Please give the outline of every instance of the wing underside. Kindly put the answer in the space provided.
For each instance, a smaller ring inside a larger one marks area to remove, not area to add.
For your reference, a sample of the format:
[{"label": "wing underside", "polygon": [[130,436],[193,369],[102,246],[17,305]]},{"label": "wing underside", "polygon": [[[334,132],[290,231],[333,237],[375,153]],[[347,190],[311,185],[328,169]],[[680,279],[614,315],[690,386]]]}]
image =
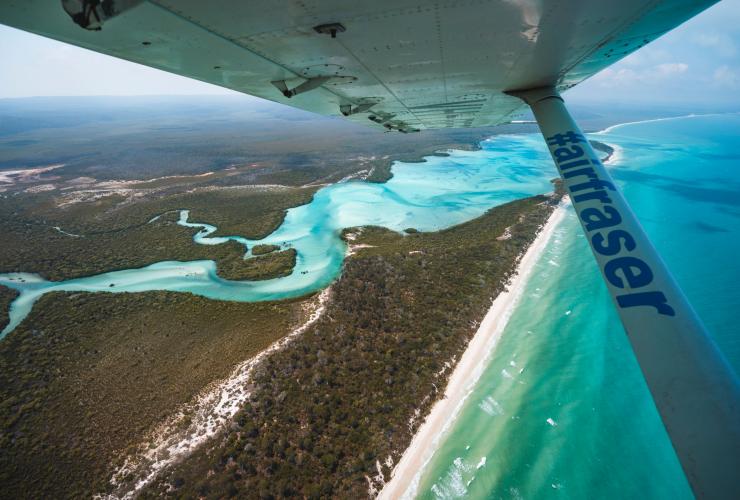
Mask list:
[{"label": "wing underside", "polygon": [[437,1],[411,0],[381,0],[350,2],[346,0],[163,0],[136,2],[102,24],[100,31],[87,30],[74,23],[58,0],[4,0],[0,5],[1,23],[110,55],[325,115],[342,115],[360,123],[406,132],[429,128],[485,126],[508,122],[522,107],[521,101],[503,92],[555,84],[562,92],[644,45],[711,5],[714,1],[576,0],[459,0]]}]

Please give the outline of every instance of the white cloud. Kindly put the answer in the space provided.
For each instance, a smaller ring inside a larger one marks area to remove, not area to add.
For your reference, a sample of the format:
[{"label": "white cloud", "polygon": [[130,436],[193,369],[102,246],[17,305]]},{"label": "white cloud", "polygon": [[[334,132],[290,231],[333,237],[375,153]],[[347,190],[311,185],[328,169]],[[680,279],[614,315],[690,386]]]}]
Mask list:
[{"label": "white cloud", "polygon": [[740,22],[740,0],[726,0],[718,3],[703,13],[615,64],[577,87],[571,95],[584,101],[605,100],[632,102],[639,100],[652,103],[678,103],[682,105],[726,103],[736,108],[740,106]]},{"label": "white cloud", "polygon": [[659,64],[646,68],[607,68],[594,77],[594,82],[598,82],[602,87],[625,87],[637,84],[642,85],[660,83],[670,78],[687,72],[689,68],[688,64],[681,62],[672,62]]},{"label": "white cloud", "polygon": [[673,76],[674,75],[684,73],[688,70],[688,64],[684,63],[665,63],[655,66],[655,75],[659,77]]}]

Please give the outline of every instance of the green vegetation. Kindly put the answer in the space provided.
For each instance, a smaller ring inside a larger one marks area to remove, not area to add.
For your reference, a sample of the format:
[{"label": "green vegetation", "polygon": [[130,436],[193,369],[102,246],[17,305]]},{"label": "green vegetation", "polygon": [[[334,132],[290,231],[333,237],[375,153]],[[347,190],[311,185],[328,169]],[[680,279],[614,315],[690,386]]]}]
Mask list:
[{"label": "green vegetation", "polygon": [[[360,170],[373,170],[370,182],[385,182],[389,177],[392,159],[414,160],[447,148],[476,147],[480,140],[497,133],[537,132],[536,124],[510,124],[487,128],[426,130],[415,134],[387,133],[342,119],[324,117],[265,101],[257,101],[244,96],[214,97],[113,97],[0,99],[0,169],[21,168],[63,163],[65,167],[45,176],[56,184],[82,176],[105,180],[124,179],[156,179],[155,185],[211,183],[213,178],[159,179],[163,176],[189,176],[212,172],[219,173],[217,181],[220,186],[275,183],[297,186],[312,183],[334,182]],[[687,112],[674,110],[637,108],[616,110],[612,107],[597,108],[591,105],[587,109],[572,107],[577,119],[586,131],[598,130],[612,124]]]},{"label": "green vegetation", "polygon": [[[523,125],[486,129],[432,130],[410,135],[390,134],[281,107],[223,99],[152,102],[146,98],[111,100],[7,100],[0,102],[0,170],[63,163],[64,167],[0,188],[0,272],[26,271],[57,280],[143,266],[162,260],[214,259],[220,275],[228,279],[266,279],[291,273],[296,261],[295,249],[253,249],[254,258],[243,260],[244,247],[236,243],[205,247],[192,242],[193,230],[176,224],[179,209],[190,209],[190,220],[216,225],[219,235],[240,235],[256,240],[276,230],[290,207],[308,203],[319,186],[367,170],[370,182],[386,182],[393,160],[416,161],[439,150],[476,148],[479,141],[496,131],[521,132]],[[491,300],[505,285],[518,257],[551,210],[551,198],[536,197],[502,206],[473,221],[438,233],[421,233],[409,227],[405,236],[379,228],[366,228],[357,239],[357,253],[347,262],[322,319],[286,348],[270,356],[255,373],[251,398],[229,430],[159,481],[144,495],[281,497],[291,495],[352,498],[366,496],[366,475],[375,475],[375,460],[397,459],[420,422],[407,426],[416,409],[426,414],[447,377],[437,375],[444,363],[462,352]],[[42,297],[28,318],[0,344],[0,480],[5,498],[86,498],[106,490],[111,471],[157,425],[210,384],[285,334],[304,316],[301,300],[250,304],[212,301],[186,294],[152,292],[137,294],[50,293]],[[15,292],[0,287],[1,323]],[[138,179],[104,186],[99,180]],[[508,226],[513,237],[496,241]]]},{"label": "green vegetation", "polygon": [[601,159],[602,162],[606,162],[610,159],[614,152],[614,148],[604,143],[598,141],[592,140],[588,140],[593,148],[598,151],[604,153],[604,155]]},{"label": "green vegetation", "polygon": [[279,245],[264,244],[260,244],[252,247],[252,253],[254,256],[258,256],[267,254],[280,249]]},{"label": "green vegetation", "polygon": [[[228,259],[217,259],[217,271],[218,275],[225,279],[232,280],[249,280],[253,281],[271,279],[290,275],[295,266],[297,253],[295,249],[291,248],[286,250],[265,255],[251,258],[245,260],[240,257],[234,257],[234,253],[231,253]],[[230,242],[235,246],[242,248],[238,243]]]},{"label": "green vegetation", "polygon": [[8,316],[10,304],[18,295],[16,291],[5,287],[0,285],[0,331],[6,326],[9,320]]},{"label": "green vegetation", "polygon": [[[0,100],[0,169],[65,164],[63,168],[41,177],[58,186],[81,176],[102,180],[133,179],[156,179],[149,187],[181,184],[230,186],[250,184],[283,184],[293,186],[333,182],[362,170],[374,170],[369,181],[384,182],[389,179],[392,160],[417,160],[438,150],[454,147],[474,147],[479,141],[496,132],[499,128],[426,130],[415,134],[390,133],[341,119],[324,117],[268,102],[236,96],[232,97],[170,98],[73,98]],[[196,178],[191,176],[209,172],[217,173],[214,177]],[[189,176],[161,180],[161,176]]]},{"label": "green vegetation", "polygon": [[53,293],[42,297],[30,317],[0,343],[0,480],[3,498],[89,498],[107,487],[111,464],[121,459],[127,449],[140,443],[148,431],[189,401],[211,382],[227,376],[235,365],[251,357],[288,332],[303,316],[300,300],[266,303],[242,303],[213,301],[183,293],[149,292],[136,294],[117,294]]},{"label": "green vegetation", "polygon": [[[200,191],[142,200],[130,204],[117,197],[107,197],[97,201],[75,204],[59,209],[49,194],[19,194],[10,198],[0,198],[0,228],[5,238],[0,250],[0,272],[37,272],[47,279],[59,280],[123,269],[141,267],[163,260],[187,260],[213,259],[229,268],[223,275],[233,276],[237,274],[235,262],[240,261],[244,252],[241,246],[206,246],[193,243],[192,235],[197,230],[176,225],[178,209],[189,208],[191,221],[206,222],[218,226],[218,234],[239,235],[256,239],[266,236],[280,225],[288,208],[309,202],[316,188],[257,189],[237,189]],[[262,262],[248,273],[260,274],[258,268],[270,265],[274,272],[283,273],[288,259],[283,255]],[[150,224],[151,219],[160,214],[165,214]],[[70,234],[61,233],[55,226]]]},{"label": "green vegetation", "polygon": [[[390,156],[370,161],[372,169],[366,180],[370,182],[383,183],[392,178],[392,164],[396,161],[411,163],[422,163],[426,161],[423,157],[428,156],[450,156],[440,150],[452,149],[463,150],[476,150],[480,149],[479,143],[493,133],[490,129],[457,129],[449,130],[445,129],[447,137],[438,137],[436,143],[430,144],[423,140],[417,142],[407,141],[407,151],[397,152]],[[439,130],[425,132],[429,134],[439,134]]]},{"label": "green vegetation", "polygon": [[[367,476],[376,475],[376,462],[384,463],[388,455],[397,461],[421,421],[408,425],[417,408],[424,416],[441,393],[450,372],[440,372],[446,362],[460,357],[495,295],[503,290],[520,257],[552,211],[559,194],[553,197],[537,196],[497,207],[479,218],[441,232],[401,235],[381,228],[367,227],[354,242],[368,245],[347,261],[341,279],[332,286],[332,297],[322,318],[285,348],[266,359],[254,375],[252,397],[237,416],[235,426],[159,479],[143,497],[160,496],[221,498],[239,496],[266,498],[300,497],[309,498],[359,498],[367,496]],[[508,229],[512,238],[497,240]],[[391,468],[381,465],[387,478]]]},{"label": "green vegetation", "polygon": [[[479,140],[500,133],[538,132],[535,123],[507,124],[488,128],[427,130],[413,134],[386,133],[341,119],[324,117],[264,101],[259,102],[243,96],[186,98],[185,97],[84,97],[12,99],[0,100],[0,170],[64,164],[63,168],[40,176],[40,182],[51,182],[60,190],[66,183],[83,176],[103,180],[126,179],[152,179],[148,186],[205,185],[285,184],[294,186],[333,182],[362,170],[371,170],[370,182],[384,182],[391,177],[390,164],[397,159],[413,161],[443,149],[477,147]],[[586,109],[572,108],[585,131],[598,130],[617,123],[684,113],[674,110],[636,108],[617,111],[610,107],[599,109],[591,105]],[[193,177],[212,171],[213,177]],[[161,176],[182,176],[178,178],[165,178]]]},{"label": "green vegetation", "polygon": [[239,235],[251,239],[262,239],[274,231],[283,223],[286,209],[310,203],[318,186],[302,188],[236,188],[179,194],[160,200],[136,204],[140,213],[163,212],[177,208],[190,208],[190,220],[196,222],[206,222],[219,228],[212,236],[222,236]]}]

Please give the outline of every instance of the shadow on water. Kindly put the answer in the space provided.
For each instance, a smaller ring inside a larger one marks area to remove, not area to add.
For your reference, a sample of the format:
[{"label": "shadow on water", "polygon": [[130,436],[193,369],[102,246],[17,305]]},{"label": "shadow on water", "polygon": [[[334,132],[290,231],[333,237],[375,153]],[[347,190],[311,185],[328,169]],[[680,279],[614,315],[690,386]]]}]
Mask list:
[{"label": "shadow on water", "polygon": [[729,230],[700,221],[697,221],[691,225],[695,229],[707,233],[725,233],[730,232]]}]

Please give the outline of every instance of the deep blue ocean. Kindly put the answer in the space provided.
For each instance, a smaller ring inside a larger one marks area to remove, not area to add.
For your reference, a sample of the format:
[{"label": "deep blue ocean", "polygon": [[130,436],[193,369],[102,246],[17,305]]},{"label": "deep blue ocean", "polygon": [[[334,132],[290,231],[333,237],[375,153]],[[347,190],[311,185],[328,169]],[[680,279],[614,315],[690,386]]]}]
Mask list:
[{"label": "deep blue ocean", "polygon": [[[590,250],[571,209],[540,260],[490,362],[434,456],[421,474],[416,496],[423,498],[465,498],[674,499],[693,498],[651,399]],[[626,124],[613,127],[590,137],[618,147],[611,169],[640,220],[679,283],[736,371],[740,371],[740,328],[734,313],[740,310],[740,115],[713,115]],[[537,160],[550,161],[544,150]]]}]

